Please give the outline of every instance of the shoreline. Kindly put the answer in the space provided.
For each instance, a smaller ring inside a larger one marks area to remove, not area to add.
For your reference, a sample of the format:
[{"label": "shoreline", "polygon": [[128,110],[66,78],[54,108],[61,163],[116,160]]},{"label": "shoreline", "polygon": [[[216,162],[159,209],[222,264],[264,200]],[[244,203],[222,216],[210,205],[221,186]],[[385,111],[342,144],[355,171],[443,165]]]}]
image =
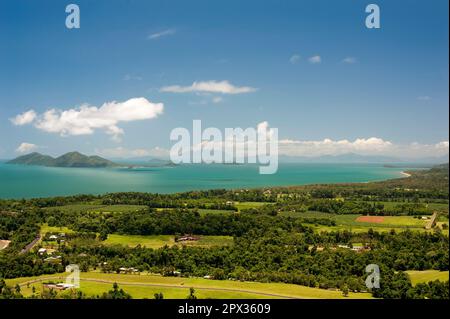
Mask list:
[{"label": "shoreline", "polygon": [[[327,185],[352,184],[357,184],[359,183],[363,185],[375,182],[380,182],[398,178],[407,178],[413,175],[396,169],[396,176],[394,175],[382,177],[381,176],[375,179],[359,181],[334,181],[324,182],[290,183],[262,185],[241,186],[235,185],[221,188],[229,190],[247,188],[247,189],[276,188],[288,188],[315,185]],[[19,195],[3,194],[0,191],[0,200],[34,199],[38,198],[67,197],[83,194],[89,195],[100,196],[110,193],[130,192],[157,193],[150,190],[140,190],[134,189],[132,190],[120,190],[98,191],[93,192],[87,191],[81,192],[49,194],[23,194]],[[206,190],[219,189],[210,184],[211,187],[206,188],[202,187],[194,187],[191,189],[185,189],[177,191],[160,191],[161,194],[171,194]],[[133,167],[133,168],[123,166],[112,168],[120,171],[131,171],[138,172],[145,169],[148,170],[162,169],[164,167]],[[164,168],[175,168],[173,167],[165,166]],[[69,168],[59,168],[62,169],[71,169]],[[90,168],[88,169],[91,171],[95,171]]]},{"label": "shoreline", "polygon": [[413,176],[411,174],[407,173],[404,171],[401,172],[401,173],[404,177],[408,177]]}]

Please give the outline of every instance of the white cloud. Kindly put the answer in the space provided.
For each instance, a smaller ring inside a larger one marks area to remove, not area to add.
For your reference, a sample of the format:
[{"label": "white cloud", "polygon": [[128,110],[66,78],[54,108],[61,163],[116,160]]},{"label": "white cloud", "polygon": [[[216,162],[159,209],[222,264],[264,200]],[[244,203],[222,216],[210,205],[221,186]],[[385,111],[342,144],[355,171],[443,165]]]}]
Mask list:
[{"label": "white cloud", "polygon": [[156,147],[149,149],[143,148],[133,149],[129,149],[121,147],[115,147],[117,148],[101,149],[95,149],[95,153],[101,156],[112,158],[122,158],[145,157],[168,158],[169,154],[169,150],[160,147]]},{"label": "white cloud", "polygon": [[448,151],[449,147],[449,141],[444,141],[440,142],[436,144],[435,145],[436,148],[439,149],[443,149]]},{"label": "white cloud", "polygon": [[387,151],[392,147],[392,143],[376,137],[370,138],[359,138],[353,141],[350,141],[346,139],[338,140],[327,139],[316,141],[305,141],[286,139],[279,141],[280,149],[280,154],[295,156],[310,156],[333,155],[355,152],[362,154],[367,154]]},{"label": "white cloud", "polygon": [[221,103],[223,100],[223,98],[219,96],[215,97],[213,97],[212,102],[216,104],[219,103]]},{"label": "white cloud", "polygon": [[296,156],[305,156],[310,157],[328,155],[339,155],[349,153],[355,153],[361,155],[376,155],[391,156],[401,158],[410,158],[437,157],[449,154],[449,141],[444,141],[434,144],[424,144],[418,143],[402,144],[398,144],[375,137],[369,138],[360,138],[350,141],[346,139],[338,140],[327,139],[314,141],[315,140],[300,140],[284,139],[279,141],[279,153],[283,155]]},{"label": "white cloud", "polygon": [[318,64],[322,62],[320,61],[322,61],[320,56],[318,55],[316,55],[311,57],[307,60],[312,64]]},{"label": "white cloud", "polygon": [[[144,98],[133,98],[123,102],[109,102],[105,103],[100,107],[92,106],[85,104],[78,108],[74,108],[66,110],[51,109],[38,116],[35,115],[32,121],[28,121],[28,123],[34,122],[35,127],[46,132],[53,133],[57,133],[62,136],[77,135],[86,135],[93,134],[96,129],[104,130],[107,134],[111,135],[114,140],[120,140],[120,136],[124,134],[123,130],[117,126],[120,122],[128,122],[155,118],[159,115],[163,113],[164,105],[161,103],[153,103]],[[24,115],[18,115],[19,118]]]},{"label": "white cloud", "polygon": [[297,54],[295,54],[291,56],[289,60],[290,63],[293,64],[297,64],[300,60],[301,56]]},{"label": "white cloud", "polygon": [[156,33],[150,34],[148,37],[148,39],[153,40],[159,39],[159,38],[175,34],[176,33],[176,29],[170,28],[172,29],[167,29]]},{"label": "white cloud", "polygon": [[35,144],[29,143],[24,142],[23,144],[22,142],[16,150],[17,153],[28,153],[33,151],[39,147]]},{"label": "white cloud", "polygon": [[356,58],[354,57],[347,57],[343,59],[342,62],[348,64],[353,64],[357,62]]},{"label": "white cloud", "polygon": [[205,81],[195,82],[189,86],[183,86],[175,85],[163,87],[159,90],[162,92],[179,93],[188,93],[192,92],[203,93],[210,93],[233,94],[237,94],[248,93],[256,91],[258,89],[246,86],[238,87],[233,85],[226,80],[222,81],[213,81]]},{"label": "white cloud", "polygon": [[19,126],[28,124],[34,121],[37,115],[35,111],[34,110],[30,110],[28,111],[18,115],[10,120],[13,124]]}]

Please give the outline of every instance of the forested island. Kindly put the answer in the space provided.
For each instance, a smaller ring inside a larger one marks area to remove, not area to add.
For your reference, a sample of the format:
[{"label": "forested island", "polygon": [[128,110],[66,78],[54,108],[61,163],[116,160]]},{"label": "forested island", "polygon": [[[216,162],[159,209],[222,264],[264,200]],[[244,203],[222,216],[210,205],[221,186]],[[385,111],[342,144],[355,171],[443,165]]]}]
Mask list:
[{"label": "forested island", "polygon": [[119,165],[113,162],[98,156],[87,156],[78,152],[70,152],[55,158],[48,155],[45,155],[35,152],[29,154],[18,157],[6,163],[10,164],[33,165],[41,166],[54,167],[114,167]]},{"label": "forested island", "polygon": [[[0,298],[191,298],[196,295],[203,298],[270,297],[293,298],[390,298],[400,299],[417,298],[449,299],[448,163],[428,170],[410,171],[408,177],[379,182],[248,189],[197,191],[173,194],[122,193],[0,201],[0,254]],[[58,289],[58,282],[64,282],[66,265],[77,264],[81,271],[81,288]],[[380,288],[368,288],[365,283],[367,275],[365,269],[368,264],[378,264],[381,273]],[[145,283],[163,283],[171,288],[144,288]],[[140,291],[126,283],[131,281],[144,285]],[[90,290],[83,290],[83,283],[89,284]]]}]

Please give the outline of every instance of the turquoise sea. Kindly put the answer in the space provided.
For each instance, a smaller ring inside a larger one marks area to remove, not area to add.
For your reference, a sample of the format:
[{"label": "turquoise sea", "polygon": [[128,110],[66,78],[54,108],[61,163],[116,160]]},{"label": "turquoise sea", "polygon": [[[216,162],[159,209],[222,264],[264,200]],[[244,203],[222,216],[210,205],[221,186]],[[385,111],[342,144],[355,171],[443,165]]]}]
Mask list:
[{"label": "turquoise sea", "polygon": [[396,178],[403,176],[401,172],[408,167],[386,167],[382,164],[280,164],[277,174],[271,175],[259,175],[257,165],[221,165],[217,164],[207,165],[184,165],[173,167],[134,168],[107,168],[103,169],[89,168],[55,168],[36,166],[13,165],[0,163],[0,198],[23,198],[44,197],[79,194],[100,194],[112,192],[132,191],[162,193],[172,193],[193,190],[201,190],[219,188],[252,188],[256,187],[298,185],[317,183],[363,182]]}]

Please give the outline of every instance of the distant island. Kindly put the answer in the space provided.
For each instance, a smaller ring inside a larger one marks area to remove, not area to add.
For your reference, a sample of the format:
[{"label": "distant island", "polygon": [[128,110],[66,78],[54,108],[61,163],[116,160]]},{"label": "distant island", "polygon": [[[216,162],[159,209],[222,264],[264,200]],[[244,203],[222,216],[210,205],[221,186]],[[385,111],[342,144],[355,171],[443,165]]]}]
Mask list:
[{"label": "distant island", "polygon": [[54,158],[48,155],[45,155],[35,152],[19,157],[15,159],[7,162],[7,164],[35,165],[39,166],[56,167],[100,168],[109,167],[116,167],[120,166],[120,165],[108,160],[98,156],[87,156],[78,152],[70,152],[56,158]]}]

